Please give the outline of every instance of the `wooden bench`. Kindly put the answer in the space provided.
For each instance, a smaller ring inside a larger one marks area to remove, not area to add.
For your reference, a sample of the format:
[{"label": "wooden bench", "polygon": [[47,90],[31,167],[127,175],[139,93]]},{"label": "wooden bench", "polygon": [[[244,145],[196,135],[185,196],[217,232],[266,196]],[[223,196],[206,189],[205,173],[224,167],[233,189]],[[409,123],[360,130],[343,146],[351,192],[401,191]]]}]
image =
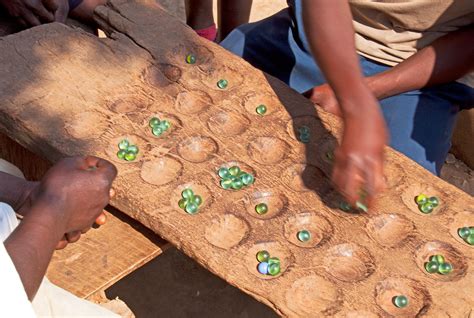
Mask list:
[{"label": "wooden bench", "polygon": [[[139,223],[110,206],[106,208],[107,222],[104,226],[90,230],[78,243],[71,244],[64,249],[55,252],[47,273],[48,278],[57,285],[82,298],[92,298],[125,276],[148,262],[165,251],[171,245]],[[29,180],[39,180],[51,164],[34,154],[4,135],[0,133],[0,157],[18,166]]]}]

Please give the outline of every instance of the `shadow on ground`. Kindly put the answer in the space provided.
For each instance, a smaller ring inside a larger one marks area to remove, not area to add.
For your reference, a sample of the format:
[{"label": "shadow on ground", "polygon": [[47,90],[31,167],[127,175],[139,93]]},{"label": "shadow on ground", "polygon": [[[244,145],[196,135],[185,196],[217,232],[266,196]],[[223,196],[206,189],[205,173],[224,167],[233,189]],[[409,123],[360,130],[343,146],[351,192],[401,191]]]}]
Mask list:
[{"label": "shadow on ground", "polygon": [[219,317],[233,318],[260,317],[258,318],[278,317],[272,310],[209,272],[175,248],[171,248],[155,259],[118,282],[106,291],[107,298],[111,299],[118,297],[125,302],[138,318],[157,317],[183,318],[196,317],[204,317],[208,318]]}]

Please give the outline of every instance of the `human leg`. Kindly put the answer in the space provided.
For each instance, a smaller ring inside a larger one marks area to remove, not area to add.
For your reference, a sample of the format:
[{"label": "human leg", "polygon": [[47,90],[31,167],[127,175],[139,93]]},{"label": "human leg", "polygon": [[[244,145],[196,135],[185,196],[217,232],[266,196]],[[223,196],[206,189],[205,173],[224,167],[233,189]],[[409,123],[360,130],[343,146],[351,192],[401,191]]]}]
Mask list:
[{"label": "human leg", "polygon": [[253,0],[219,0],[218,3],[219,39],[224,39],[230,32],[236,28],[241,25],[249,22],[250,14]]}]

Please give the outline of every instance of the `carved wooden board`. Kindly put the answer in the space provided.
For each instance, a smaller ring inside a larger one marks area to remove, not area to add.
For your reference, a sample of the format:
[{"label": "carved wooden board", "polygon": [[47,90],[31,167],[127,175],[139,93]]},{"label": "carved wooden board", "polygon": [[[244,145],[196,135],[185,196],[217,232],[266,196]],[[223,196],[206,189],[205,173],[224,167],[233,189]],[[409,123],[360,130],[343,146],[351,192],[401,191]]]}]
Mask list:
[{"label": "carved wooden board", "polygon": [[[474,306],[472,290],[474,250],[457,236],[457,228],[474,225],[474,200],[466,194],[430,174],[393,150],[387,150],[386,175],[389,187],[369,213],[344,213],[337,209],[340,198],[327,181],[331,165],[325,154],[335,146],[341,126],[338,119],[324,113],[316,114],[314,108],[305,98],[216,45],[200,39],[189,29],[154,5],[129,1],[113,1],[109,6],[97,9],[98,19],[111,38],[101,39],[61,25],[48,25],[0,39],[1,128],[24,145],[52,160],[68,155],[94,154],[113,161],[119,169],[114,205],[156,232],[215,273],[285,316],[387,317],[391,316],[468,317]],[[245,190],[233,191],[220,189],[217,169],[235,163],[256,176],[256,182]],[[257,273],[256,253],[263,248],[281,259],[282,273],[274,278]],[[205,200],[198,214],[188,215],[178,207],[181,190],[189,186]],[[430,255],[441,253],[455,266],[450,275],[429,274],[422,268]],[[117,143],[125,137],[140,147],[138,159],[130,164],[116,158]],[[414,197],[421,192],[439,197],[442,203],[432,214],[424,215],[417,210]],[[171,120],[172,128],[160,137],[153,137],[147,123],[154,115]],[[307,145],[296,140],[297,129],[303,125],[310,127],[312,137]],[[399,293],[409,297],[409,306],[396,309],[391,299]],[[313,238],[304,244],[296,240],[296,233],[303,228],[310,230]],[[268,203],[269,212],[262,216],[255,213],[255,204]],[[266,116],[256,115],[255,108],[260,104],[268,105]],[[184,59],[189,52],[197,56],[197,64],[187,64]],[[215,85],[219,79],[227,79],[230,85],[222,91]]]}]

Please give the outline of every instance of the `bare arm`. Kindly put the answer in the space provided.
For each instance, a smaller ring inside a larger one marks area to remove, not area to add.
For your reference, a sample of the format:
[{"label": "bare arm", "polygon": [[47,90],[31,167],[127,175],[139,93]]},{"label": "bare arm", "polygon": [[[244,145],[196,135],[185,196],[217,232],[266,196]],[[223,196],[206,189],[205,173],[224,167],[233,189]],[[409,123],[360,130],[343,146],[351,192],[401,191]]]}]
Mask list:
[{"label": "bare arm", "polygon": [[[62,160],[49,170],[39,185],[32,190],[28,197],[26,207],[28,211],[20,224],[7,239],[4,244],[18,272],[29,299],[33,299],[44,276],[54,250],[65,233],[79,233],[84,229],[89,228],[97,217],[101,215],[103,209],[108,202],[111,185],[117,172],[114,166],[105,160],[93,157],[76,157]],[[0,197],[7,192],[3,197],[10,197],[14,201],[17,197],[13,194],[14,188],[7,191],[2,187],[0,191]],[[4,186],[8,181],[11,186],[17,185],[18,180],[1,178]],[[2,174],[0,177],[9,177]]]},{"label": "bare arm", "polygon": [[336,159],[333,172],[333,182],[351,204],[355,204],[359,197],[359,192],[362,188],[367,191],[369,203],[378,192],[384,188],[383,169],[383,152],[387,137],[386,127],[377,101],[363,79],[355,47],[354,32],[352,24],[352,17],[348,1],[303,0],[303,17],[306,34],[313,54],[335,94],[340,106],[344,123],[344,131],[341,143],[336,152]]},{"label": "bare arm", "polygon": [[380,99],[400,94],[408,91],[450,82],[455,80],[474,70],[474,26],[472,26],[448,34],[438,39],[428,46],[422,49],[412,56],[389,70],[367,78],[367,83],[375,95]]},{"label": "bare arm", "polygon": [[37,184],[36,182],[29,182],[25,180],[0,171],[0,201],[8,204],[12,206],[13,210],[18,211],[28,196],[31,191]]}]

